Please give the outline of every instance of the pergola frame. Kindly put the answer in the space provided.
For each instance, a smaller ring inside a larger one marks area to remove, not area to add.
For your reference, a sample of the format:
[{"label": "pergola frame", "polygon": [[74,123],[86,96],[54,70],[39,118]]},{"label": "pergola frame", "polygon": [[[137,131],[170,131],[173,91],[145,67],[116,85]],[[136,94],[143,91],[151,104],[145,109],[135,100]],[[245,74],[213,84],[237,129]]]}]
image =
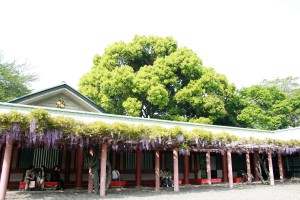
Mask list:
[{"label": "pergola frame", "polygon": [[[281,155],[278,157],[279,169],[282,169],[282,154],[300,152],[300,147],[295,145],[300,144],[300,141],[291,141],[292,146],[285,146],[282,141],[276,141],[280,144],[272,144],[272,140],[260,141],[253,143],[249,140],[240,140],[227,134],[225,138],[221,139],[208,132],[204,132],[200,130],[197,132],[191,132],[192,138],[181,129],[175,127],[169,133],[165,133],[167,129],[159,128],[156,130],[162,130],[162,135],[153,136],[156,132],[149,133],[150,127],[143,127],[139,130],[134,132],[132,128],[128,126],[118,124],[118,127],[113,129],[106,128],[114,125],[100,122],[100,125],[95,123],[91,126],[87,126],[87,130],[83,130],[76,134],[70,133],[68,129],[76,130],[72,126],[73,122],[77,129],[86,125],[80,123],[76,124],[75,122],[66,118],[60,118],[62,124],[52,124],[53,128],[46,127],[48,118],[47,113],[43,111],[39,113],[40,118],[31,118],[30,125],[22,120],[26,120],[26,116],[16,113],[12,113],[18,117],[11,118],[15,121],[8,120],[0,130],[1,138],[1,143],[5,145],[5,151],[2,170],[2,174],[0,186],[0,200],[5,198],[12,153],[13,144],[18,142],[20,147],[30,145],[35,147],[54,148],[68,148],[77,147],[76,159],[79,164],[76,169],[76,188],[82,188],[82,165],[80,166],[83,160],[82,148],[92,144],[102,144],[101,157],[100,195],[104,197],[105,193],[106,159],[108,146],[111,146],[113,151],[121,151],[132,150],[136,151],[136,186],[141,186],[141,157],[143,149],[150,150],[155,150],[155,163],[156,185],[155,190],[159,190],[158,174],[159,160],[159,151],[173,150],[174,172],[174,191],[179,192],[178,173],[178,153],[185,154],[185,167],[184,176],[185,184],[189,184],[187,155],[191,152],[206,152],[208,183],[211,184],[210,165],[210,153],[218,153],[222,154],[222,166],[226,169],[226,162],[227,160],[228,179],[230,188],[233,188],[232,164],[231,153],[246,153],[247,165],[247,171],[248,175],[250,171],[250,158],[249,153],[255,152],[268,154],[270,177],[270,184],[274,186],[274,179],[272,163],[272,152]],[[90,127],[94,127],[97,130],[88,135]],[[284,179],[284,171],[280,170],[280,177],[283,182]],[[91,184],[89,184],[88,192],[91,192]],[[102,127],[101,131],[98,127]],[[224,177],[224,181],[228,181]]]}]

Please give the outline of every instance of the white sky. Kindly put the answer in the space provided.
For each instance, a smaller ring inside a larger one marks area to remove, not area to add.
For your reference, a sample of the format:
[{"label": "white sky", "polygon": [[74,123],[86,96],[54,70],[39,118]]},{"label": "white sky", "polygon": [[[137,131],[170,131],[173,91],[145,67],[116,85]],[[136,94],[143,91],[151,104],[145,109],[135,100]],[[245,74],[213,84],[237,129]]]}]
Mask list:
[{"label": "white sky", "polygon": [[300,77],[300,0],[292,0],[180,0],[141,0],[73,1],[61,0],[57,1],[25,0],[0,0],[0,49],[6,60],[16,60],[21,63],[26,61],[34,66],[33,70],[39,75],[39,80],[31,86],[34,90],[40,90],[57,85],[64,81],[76,89],[80,78],[91,69],[93,56],[97,54],[101,54],[108,45],[121,40],[126,42],[131,41],[135,34],[143,35],[171,36],[178,41],[179,46],[186,46],[196,52],[205,66],[212,67],[219,73],[225,74],[230,82],[236,84],[238,88],[259,83],[264,79],[284,78],[288,76]]}]

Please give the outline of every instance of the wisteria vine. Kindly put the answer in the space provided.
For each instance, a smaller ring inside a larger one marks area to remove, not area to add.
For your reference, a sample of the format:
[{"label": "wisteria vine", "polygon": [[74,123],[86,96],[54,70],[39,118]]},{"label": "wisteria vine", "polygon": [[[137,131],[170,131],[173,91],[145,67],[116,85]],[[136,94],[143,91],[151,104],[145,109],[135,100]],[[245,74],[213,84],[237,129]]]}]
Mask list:
[{"label": "wisteria vine", "polygon": [[251,153],[256,152],[262,153],[267,152],[282,154],[292,154],[300,152],[300,141],[295,140],[285,141],[269,139],[264,140],[260,140],[253,138],[247,139],[234,136],[227,133],[218,134],[214,134],[208,131],[197,129],[190,131],[186,131],[178,127],[167,129],[160,126],[155,126],[151,127],[140,125],[133,125],[122,123],[107,124],[102,122],[84,123],[71,118],[61,117],[51,117],[48,112],[40,109],[36,109],[29,114],[23,114],[16,112],[5,113],[0,115],[0,146],[2,146],[8,141],[12,140],[20,147],[40,147],[49,149],[64,148],[75,148],[78,146],[86,148],[93,144],[108,143],[113,151],[131,151],[138,148],[148,151],[158,149],[169,149],[178,148],[180,154],[190,154],[190,151],[205,151],[208,149],[213,152],[217,152],[224,154],[228,149],[239,154],[247,152]]}]

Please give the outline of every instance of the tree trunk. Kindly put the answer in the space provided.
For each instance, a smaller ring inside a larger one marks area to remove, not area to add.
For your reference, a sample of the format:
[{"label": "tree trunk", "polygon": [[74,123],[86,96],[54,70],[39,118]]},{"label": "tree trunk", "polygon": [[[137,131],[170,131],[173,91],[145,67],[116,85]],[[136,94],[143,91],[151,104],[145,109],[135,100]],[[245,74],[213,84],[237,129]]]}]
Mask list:
[{"label": "tree trunk", "polygon": [[[264,184],[268,184],[269,182],[269,172],[266,165],[267,160],[266,155],[265,153],[261,154],[260,155],[257,151],[255,154],[257,156],[258,160],[258,162],[256,166],[256,170],[260,179],[263,185]],[[263,166],[263,169],[267,176],[267,177],[266,181],[263,177],[263,173],[262,168]]]}]

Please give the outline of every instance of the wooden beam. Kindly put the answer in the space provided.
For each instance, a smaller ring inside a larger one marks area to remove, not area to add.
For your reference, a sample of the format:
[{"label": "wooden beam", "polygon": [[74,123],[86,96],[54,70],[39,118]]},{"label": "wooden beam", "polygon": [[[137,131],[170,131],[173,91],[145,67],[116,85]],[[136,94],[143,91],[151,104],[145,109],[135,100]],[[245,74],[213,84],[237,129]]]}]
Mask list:
[{"label": "wooden beam", "polygon": [[155,190],[158,191],[160,190],[160,166],[159,168],[160,164],[159,151],[160,150],[156,149],[155,154]]},{"label": "wooden beam", "polygon": [[274,179],[273,167],[272,160],[272,156],[271,152],[268,152],[268,159],[269,173],[270,185],[274,185],[275,184]]},{"label": "wooden beam", "polygon": [[250,183],[252,182],[251,168],[250,161],[250,155],[248,151],[246,154],[246,158],[247,172],[247,182]]},{"label": "wooden beam", "polygon": [[189,183],[189,157],[187,153],[185,153],[184,156],[184,184],[188,185]]},{"label": "wooden beam", "polygon": [[229,184],[230,188],[233,188],[233,180],[232,165],[231,150],[227,150],[227,155],[228,171],[228,176]]},{"label": "wooden beam", "polygon": [[81,147],[78,145],[76,153],[76,175],[75,188],[77,189],[81,189],[82,187],[82,181],[83,165],[83,151],[82,147]]},{"label": "wooden beam", "polygon": [[141,174],[142,168],[141,170],[142,166],[142,150],[138,149],[136,151],[136,172],[135,179],[136,187],[141,187]]},{"label": "wooden beam", "polygon": [[104,143],[100,146],[102,146],[101,155],[101,168],[100,185],[100,196],[105,196],[106,188],[106,172],[107,156],[107,145],[108,144]]},{"label": "wooden beam", "polygon": [[206,152],[206,163],[207,175],[208,185],[211,185],[211,165],[210,156],[210,152],[208,149]]},{"label": "wooden beam", "polygon": [[223,182],[228,182],[228,175],[227,160],[227,155],[225,152],[222,156],[222,176]]},{"label": "wooden beam", "polygon": [[175,192],[179,192],[179,174],[178,159],[178,149],[176,148],[174,149],[173,150],[173,158],[174,174],[174,190]]},{"label": "wooden beam", "polygon": [[4,200],[5,198],[8,184],[10,172],[11,161],[12,159],[13,146],[13,142],[14,141],[10,140],[6,142],[6,144],[5,149],[3,162],[1,175],[0,188],[0,200]]}]

